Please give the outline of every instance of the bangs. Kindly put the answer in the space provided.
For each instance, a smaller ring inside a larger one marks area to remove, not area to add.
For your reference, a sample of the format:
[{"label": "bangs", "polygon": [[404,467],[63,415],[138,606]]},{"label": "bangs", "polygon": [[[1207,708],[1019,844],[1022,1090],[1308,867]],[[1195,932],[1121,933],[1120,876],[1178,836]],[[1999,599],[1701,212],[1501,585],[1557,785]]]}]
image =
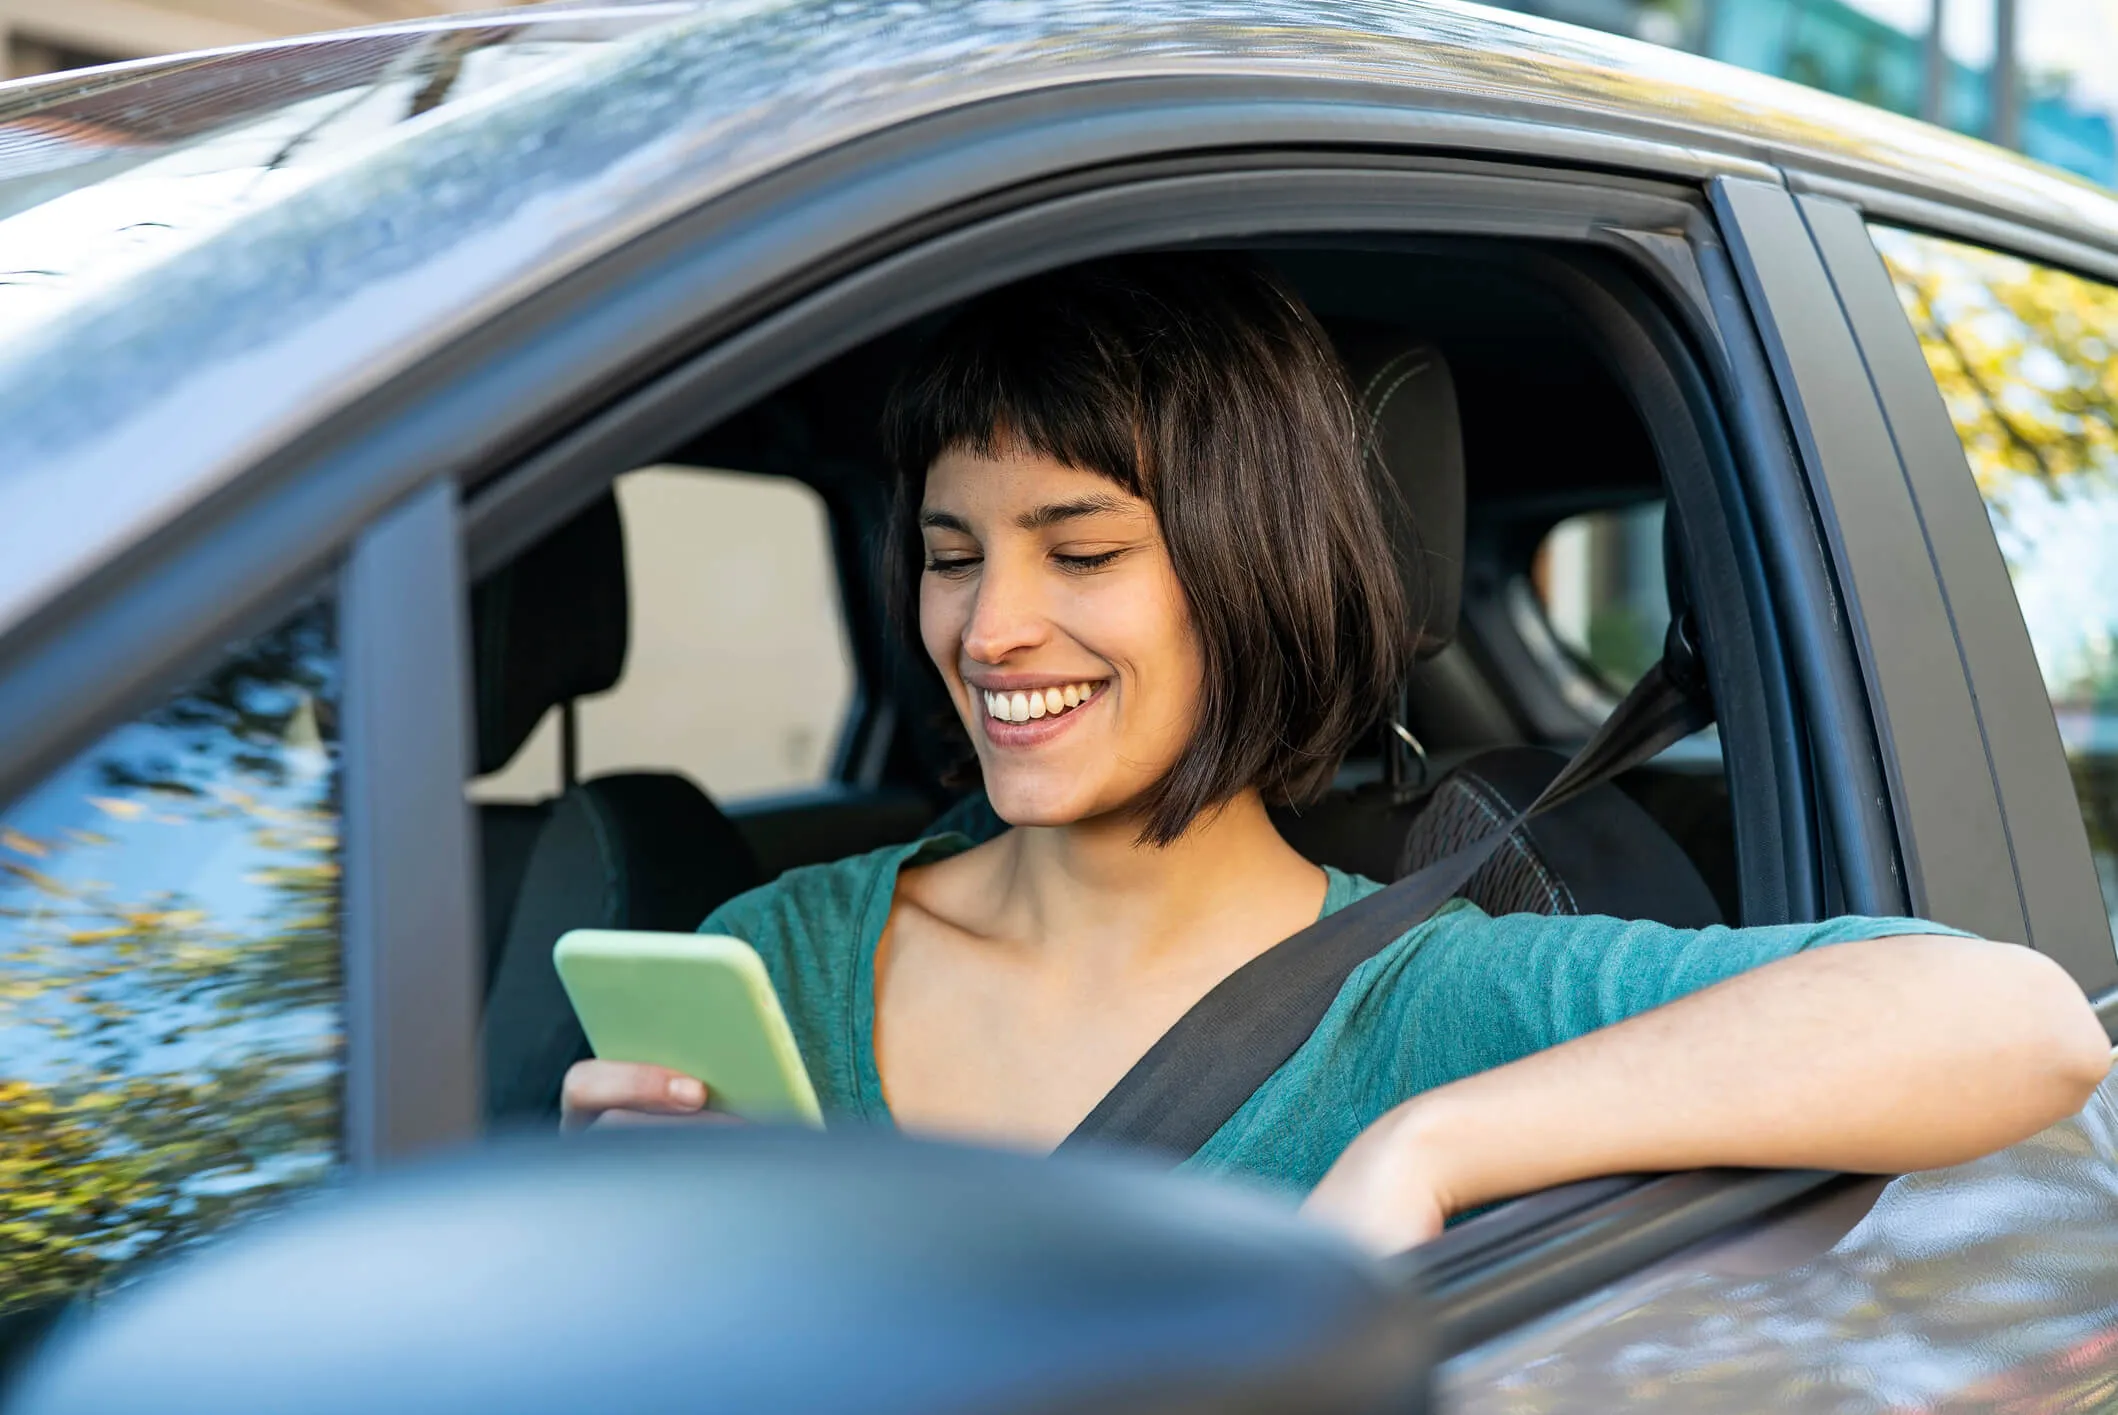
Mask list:
[{"label": "bangs", "polygon": [[946,451],[963,451],[994,460],[1033,454],[1104,476],[1134,496],[1149,496],[1148,431],[1155,418],[1145,366],[1158,332],[1172,321],[1171,313],[1140,288],[1115,279],[1087,275],[1065,281],[1037,280],[972,304],[951,321],[919,370],[896,389],[885,414],[882,436],[885,451],[902,484],[922,486],[927,468]]}]

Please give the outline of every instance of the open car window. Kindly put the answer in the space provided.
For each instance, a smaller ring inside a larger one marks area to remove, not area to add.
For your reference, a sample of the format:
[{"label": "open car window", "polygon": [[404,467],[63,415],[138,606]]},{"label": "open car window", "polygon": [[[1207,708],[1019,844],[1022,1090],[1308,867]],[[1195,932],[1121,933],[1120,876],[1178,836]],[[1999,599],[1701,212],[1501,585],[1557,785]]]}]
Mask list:
[{"label": "open car window", "polygon": [[[1712,476],[1711,448],[1684,462],[1671,449],[1682,449],[1693,428],[1649,429],[1625,383],[1657,375],[1606,357],[1563,298],[1529,272],[1548,274],[1555,263],[1512,242],[1464,240],[1413,253],[1367,247],[1270,252],[1325,323],[1380,323],[1446,353],[1461,401],[1471,537],[1516,537],[1507,546],[1473,546],[1465,553],[1466,579],[1497,568],[1527,585],[1538,537],[1569,513],[1627,514],[1668,494],[1667,487]],[[840,485],[867,484],[848,498],[859,539],[873,543],[887,470],[872,442],[873,414],[910,341],[933,327],[934,310],[922,305],[912,317],[763,391],[750,387],[720,423],[667,429],[664,456],[708,465],[784,472],[798,452],[826,450]],[[1593,724],[1593,714],[1527,712],[1510,668],[1495,661],[1508,642],[1485,611],[1504,610],[1490,579],[1465,587],[1465,625],[1456,645],[1415,688],[1413,728],[1440,770],[1499,744],[1565,756]],[[1692,864],[1722,919],[1739,921],[1734,816],[1760,799],[1739,800],[1717,758],[1700,771],[1671,776],[1638,803]],[[936,714],[884,673],[870,684],[895,709],[894,736],[875,750],[883,782],[911,789],[932,804],[896,838],[910,838],[959,787],[945,778],[950,745],[935,728]],[[1644,548],[1631,568],[1637,607],[1667,609],[1658,552]],[[862,660],[887,658],[882,630],[861,622],[856,606],[855,652]],[[607,480],[617,467],[591,467],[583,454],[564,505],[580,506],[591,474]],[[1749,692],[1758,656],[1740,655],[1725,698]],[[583,703],[583,777],[594,776],[592,723]],[[1749,622],[1727,585],[1710,613]],[[1589,640],[1584,622],[1582,647],[1591,657],[1612,641],[1608,632]],[[792,823],[804,841],[818,840],[817,818]],[[1752,759],[1772,763],[1773,743],[1753,740]],[[1612,679],[1639,667],[1607,653]],[[1377,782],[1378,774],[1340,783],[1349,792]],[[1697,406],[1665,398],[1641,401],[1654,408]],[[760,862],[792,857],[758,848]],[[1651,620],[1637,632],[1634,639],[1652,640]],[[1371,742],[1363,745],[1370,766],[1380,754]],[[1608,697],[1623,684],[1598,680]],[[841,858],[858,845],[812,858]],[[1659,1189],[1642,1202],[1661,1205]]]}]

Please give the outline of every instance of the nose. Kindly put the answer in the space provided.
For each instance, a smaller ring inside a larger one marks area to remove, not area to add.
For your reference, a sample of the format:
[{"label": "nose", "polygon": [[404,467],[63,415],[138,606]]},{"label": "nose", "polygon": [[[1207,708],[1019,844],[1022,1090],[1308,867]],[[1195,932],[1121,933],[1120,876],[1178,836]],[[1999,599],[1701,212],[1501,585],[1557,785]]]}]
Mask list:
[{"label": "nose", "polygon": [[988,664],[1002,663],[1008,656],[1043,644],[1051,631],[1032,573],[1005,564],[990,552],[977,584],[974,603],[962,637],[963,652],[973,661]]}]

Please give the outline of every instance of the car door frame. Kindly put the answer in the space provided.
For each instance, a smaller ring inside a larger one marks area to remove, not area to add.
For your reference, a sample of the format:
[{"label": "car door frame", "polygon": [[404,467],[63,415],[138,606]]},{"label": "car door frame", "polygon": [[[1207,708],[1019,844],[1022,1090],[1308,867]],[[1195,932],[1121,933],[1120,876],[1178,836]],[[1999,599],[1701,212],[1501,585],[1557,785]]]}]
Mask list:
[{"label": "car door frame", "polygon": [[[2060,961],[2099,1005],[2108,1027],[2118,1026],[2118,959],[2063,750],[2025,625],[1965,454],[1855,198],[1863,193],[1838,180],[1829,194],[1724,178],[1713,189],[1744,288],[1771,349],[1775,375],[1793,411],[1804,470],[1830,540],[1836,576],[1881,732],[1908,911],[1993,937],[2027,944]],[[1969,218],[1984,238],[2006,234],[1991,217]],[[1938,208],[1921,202],[1918,213],[1931,223]]]},{"label": "car door frame", "polygon": [[342,712],[342,943],[346,1066],[343,1117],[346,1157],[355,1169],[369,1169],[475,1137],[482,1113],[478,1037],[484,975],[473,814],[462,787],[471,774],[468,599],[462,570],[460,497],[452,479],[430,481],[358,533],[337,575],[344,702]]}]

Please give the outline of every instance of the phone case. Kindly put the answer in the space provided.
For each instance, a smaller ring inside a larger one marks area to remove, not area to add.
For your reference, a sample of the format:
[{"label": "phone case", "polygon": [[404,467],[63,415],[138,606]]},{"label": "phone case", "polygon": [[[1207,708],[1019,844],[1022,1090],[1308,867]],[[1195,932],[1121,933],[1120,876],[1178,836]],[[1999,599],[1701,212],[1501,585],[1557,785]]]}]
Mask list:
[{"label": "phone case", "polygon": [[702,1080],[709,1089],[709,1107],[754,1120],[823,1123],[814,1090],[765,968],[753,948],[734,937],[618,930],[574,930],[561,937],[554,948],[554,964],[595,1054],[600,1058],[665,1066]]}]

